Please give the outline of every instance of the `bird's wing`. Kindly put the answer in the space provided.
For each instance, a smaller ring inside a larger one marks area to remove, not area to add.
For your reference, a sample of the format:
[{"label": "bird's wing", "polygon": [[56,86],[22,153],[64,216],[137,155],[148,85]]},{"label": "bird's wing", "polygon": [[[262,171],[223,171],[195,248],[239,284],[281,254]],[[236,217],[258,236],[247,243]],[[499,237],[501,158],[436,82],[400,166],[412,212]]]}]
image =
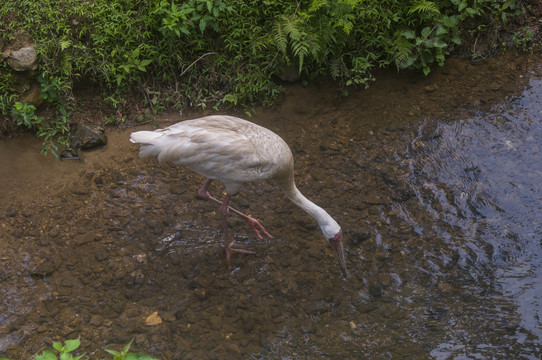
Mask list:
[{"label": "bird's wing", "polygon": [[159,161],[167,161],[183,165],[207,177],[220,180],[225,183],[241,183],[266,179],[273,170],[273,162],[262,156],[261,152],[254,140],[254,129],[248,129],[245,124],[221,120],[211,121],[206,117],[207,121],[197,120],[181,122],[165,129],[160,139],[163,144],[163,149],[158,156]]}]

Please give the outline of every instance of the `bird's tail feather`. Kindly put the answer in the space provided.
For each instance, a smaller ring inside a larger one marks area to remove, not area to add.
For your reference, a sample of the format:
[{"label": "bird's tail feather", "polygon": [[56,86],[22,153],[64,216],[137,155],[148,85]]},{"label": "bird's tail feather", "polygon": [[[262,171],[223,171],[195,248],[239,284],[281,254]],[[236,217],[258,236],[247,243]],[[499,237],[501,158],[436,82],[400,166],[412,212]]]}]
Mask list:
[{"label": "bird's tail feather", "polygon": [[158,132],[152,131],[138,131],[131,134],[130,139],[131,143],[140,143],[141,145],[139,153],[140,158],[143,158],[151,156],[158,156],[163,149],[162,147],[163,143],[158,140],[163,134]]}]

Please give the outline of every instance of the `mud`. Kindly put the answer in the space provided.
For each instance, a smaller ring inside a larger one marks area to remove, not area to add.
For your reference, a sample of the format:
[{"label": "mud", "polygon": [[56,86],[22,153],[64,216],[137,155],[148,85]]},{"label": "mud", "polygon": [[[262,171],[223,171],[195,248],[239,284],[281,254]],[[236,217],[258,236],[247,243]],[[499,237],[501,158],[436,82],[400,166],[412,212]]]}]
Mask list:
[{"label": "mud", "polygon": [[[351,279],[343,279],[333,253],[312,219],[287,201],[272,183],[248,184],[232,205],[259,219],[275,239],[258,240],[242,221],[230,218],[231,233],[242,247],[255,251],[256,255],[235,255],[232,268],[227,268],[221,244],[220,217],[216,205],[194,198],[204,179],[184,168],[164,166],[137,159],[137,146],[128,143],[129,133],[152,125],[109,131],[106,148],[84,153],[83,161],[58,161],[38,155],[39,142],[26,136],[0,142],[0,232],[0,354],[14,359],[27,358],[57,340],[81,337],[82,351],[97,358],[106,356],[102,348],[119,349],[134,338],[133,350],[148,353],[164,359],[285,358],[375,358],[444,359],[461,356],[537,358],[541,354],[542,338],[536,327],[525,326],[520,306],[505,292],[495,274],[507,268],[522,242],[512,242],[499,250],[499,241],[480,241],[485,235],[471,226],[481,221],[471,204],[451,200],[459,193],[484,194],[479,177],[455,178],[439,179],[427,168],[434,160],[461,157],[462,132],[447,131],[446,124],[460,124],[478,114],[493,114],[509,108],[535,78],[542,78],[540,52],[530,56],[509,53],[480,64],[453,58],[427,77],[409,73],[382,72],[368,90],[352,91],[346,98],[328,81],[288,85],[282,102],[273,109],[254,109],[251,120],[279,133],[291,147],[296,159],[296,184],[307,197],[326,209],[342,225]],[[171,114],[160,116],[159,126],[209,113]],[[210,191],[220,197],[223,190],[216,183]],[[463,215],[468,226],[456,220]],[[525,231],[539,231],[524,224]],[[540,308],[526,308],[540,315]],[[476,176],[476,167],[466,173]],[[497,173],[495,182],[505,179]]]}]

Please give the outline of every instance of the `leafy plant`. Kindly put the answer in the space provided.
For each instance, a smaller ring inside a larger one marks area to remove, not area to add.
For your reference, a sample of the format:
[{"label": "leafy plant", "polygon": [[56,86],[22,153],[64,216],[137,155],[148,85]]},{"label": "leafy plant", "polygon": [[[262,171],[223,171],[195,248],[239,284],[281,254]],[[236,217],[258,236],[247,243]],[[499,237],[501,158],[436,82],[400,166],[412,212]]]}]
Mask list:
[{"label": "leafy plant", "polygon": [[[156,112],[166,108],[248,106],[254,103],[273,103],[282,89],[272,78],[285,66],[293,67],[302,76],[309,78],[327,74],[345,86],[366,86],[374,79],[373,70],[382,67],[395,66],[399,69],[416,69],[428,75],[434,65],[442,65],[453,49],[462,43],[463,34],[473,32],[489,32],[519,13],[519,0],[311,0],[298,1],[278,0],[58,0],[3,0],[0,6],[0,25],[0,44],[12,44],[16,37],[24,37],[36,44],[39,62],[36,78],[40,81],[46,105],[54,110],[55,116],[46,120],[40,118],[42,109],[25,108],[16,104],[20,91],[13,83],[12,71],[4,63],[0,63],[0,121],[12,115],[23,126],[29,126],[47,141],[46,150],[56,152],[53,144],[62,145],[66,141],[75,84],[92,82],[103,91],[102,100],[113,105],[115,114],[126,113],[124,107],[133,102],[144,103]],[[529,32],[518,32],[513,43],[528,44]]]},{"label": "leafy plant", "polygon": [[128,352],[133,340],[127,344],[121,352],[106,349],[105,351],[112,355],[113,355],[113,360],[157,360],[149,355],[143,354],[138,354],[130,353]]},{"label": "leafy plant", "polygon": [[[64,344],[57,342],[53,342],[52,349],[46,349],[41,354],[37,354],[34,356],[34,360],[79,360],[84,358],[85,354],[74,356],[72,353],[80,347],[80,339],[66,340]],[[112,356],[111,360],[157,360],[157,359],[147,354],[133,353],[129,352],[133,339],[120,352],[106,349],[104,350]],[[10,360],[7,358],[0,358],[0,360]]]},{"label": "leafy plant", "polygon": [[14,87],[13,82],[13,73],[8,72],[5,62],[1,62],[0,65],[0,114],[4,114],[8,113],[11,109],[17,98]]},{"label": "leafy plant", "polygon": [[36,107],[32,105],[26,103],[22,103],[17,101],[13,106],[11,114],[13,118],[19,126],[24,126],[30,129],[36,125],[41,123],[44,117],[40,117],[35,114]]},{"label": "leafy plant", "polygon": [[517,48],[523,51],[526,51],[530,49],[534,39],[534,35],[535,35],[533,31],[527,27],[524,27],[519,30],[514,32],[511,38],[512,44]]},{"label": "leafy plant", "polygon": [[[74,356],[70,353],[77,349],[80,345],[80,339],[75,339],[73,340],[66,340],[64,344],[56,342],[53,342],[53,349],[48,349],[43,351],[41,355],[36,355],[34,360],[58,360],[56,359],[65,360],[77,360],[81,359],[84,355]],[[58,358],[55,353],[55,349],[58,354]]]}]

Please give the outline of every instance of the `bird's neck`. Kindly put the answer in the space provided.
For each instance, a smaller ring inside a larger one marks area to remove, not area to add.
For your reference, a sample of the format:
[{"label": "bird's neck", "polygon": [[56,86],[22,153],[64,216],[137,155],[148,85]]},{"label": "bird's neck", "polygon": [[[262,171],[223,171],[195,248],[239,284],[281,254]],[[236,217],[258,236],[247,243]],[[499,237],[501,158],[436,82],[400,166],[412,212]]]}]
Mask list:
[{"label": "bird's neck", "polygon": [[286,196],[296,205],[302,209],[315,219],[319,225],[324,235],[328,240],[334,236],[340,231],[340,227],[334,219],[323,209],[306,198],[297,188],[294,184],[289,184],[286,186],[281,186]]}]

